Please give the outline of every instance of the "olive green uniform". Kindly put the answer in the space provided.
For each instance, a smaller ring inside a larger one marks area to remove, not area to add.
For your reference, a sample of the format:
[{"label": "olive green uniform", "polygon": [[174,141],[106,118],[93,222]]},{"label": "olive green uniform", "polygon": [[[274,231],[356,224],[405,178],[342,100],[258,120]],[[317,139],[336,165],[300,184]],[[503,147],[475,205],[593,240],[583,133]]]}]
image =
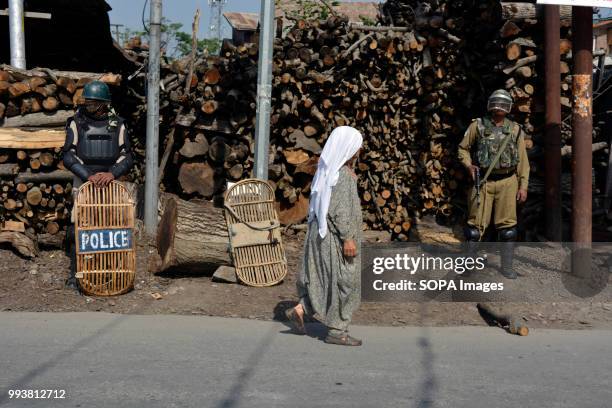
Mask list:
[{"label": "olive green uniform", "polygon": [[[480,167],[480,176],[483,178],[507,134],[511,134],[511,138],[499,160],[486,182],[481,188],[480,197],[480,205],[477,204],[476,188],[473,187],[470,195],[468,224],[478,229],[482,235],[490,223],[492,214],[495,227],[498,230],[515,227],[517,223],[516,198],[518,189],[527,190],[530,170],[525,144],[525,135],[520,126],[516,123],[506,118],[502,126],[497,126],[488,118],[482,118],[472,122],[459,146],[458,155],[462,163],[467,167],[473,164]],[[472,161],[472,153],[475,149],[475,162]]]}]

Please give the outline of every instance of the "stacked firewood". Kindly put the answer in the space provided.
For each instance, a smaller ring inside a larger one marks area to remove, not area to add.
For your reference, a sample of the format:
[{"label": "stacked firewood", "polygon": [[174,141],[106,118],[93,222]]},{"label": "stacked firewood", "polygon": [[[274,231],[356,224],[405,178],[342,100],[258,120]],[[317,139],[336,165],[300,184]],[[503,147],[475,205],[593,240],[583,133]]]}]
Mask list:
[{"label": "stacked firewood", "polygon": [[[452,153],[438,140],[457,125],[451,118],[454,113],[440,111],[447,97],[446,91],[456,79],[453,71],[454,55],[448,55],[444,60],[429,46],[427,38],[405,28],[381,29],[374,27],[350,27],[345,19],[333,16],[322,22],[300,22],[282,38],[276,40],[272,123],[273,147],[279,177],[274,178],[282,201],[281,208],[287,211],[287,222],[300,222],[306,214],[311,177],[316,169],[316,158],[330,132],[337,126],[348,125],[359,129],[364,134],[364,144],[357,170],[366,223],[370,228],[391,230],[399,239],[407,239],[413,216],[429,210],[451,211],[445,190],[457,188],[456,183],[449,183],[448,172],[453,170]],[[454,40],[444,35],[437,37],[440,49]]]},{"label": "stacked firewood", "polygon": [[[538,55],[542,42],[532,21],[538,17],[536,7],[515,9],[493,0],[486,2],[450,2],[388,1],[382,9],[384,27],[351,26],[344,17],[333,15],[322,21],[299,20],[275,39],[269,174],[276,189],[282,220],[287,224],[302,223],[306,215],[311,181],[321,149],[328,135],[336,126],[349,125],[358,128],[365,136],[364,147],[357,170],[366,223],[370,228],[391,230],[397,239],[407,239],[413,219],[425,213],[460,216],[465,205],[463,190],[468,185],[465,173],[455,158],[456,145],[472,119],[485,113],[487,95],[496,88],[508,88],[516,99],[514,116],[537,141],[541,130],[542,102],[535,97],[542,86]],[[211,198],[223,193],[226,183],[249,176],[252,166],[256,87],[257,43],[235,47],[225,42],[220,56],[203,57],[191,63],[190,59],[162,63],[162,184],[166,190],[187,197]],[[137,41],[131,41],[127,51],[143,64],[146,60],[146,49]],[[144,88],[145,74],[140,72],[130,84],[130,89]],[[144,130],[144,108],[137,108],[133,119]],[[144,90],[128,92],[144,104]],[[564,92],[569,91],[569,84],[564,80]]]},{"label": "stacked firewood", "polygon": [[0,68],[0,120],[4,119],[4,127],[53,126],[65,123],[66,117],[73,115],[70,113],[81,99],[84,85],[95,79],[101,80],[111,85],[119,85],[122,76],[114,74],[97,74],[55,71],[43,68],[26,71],[3,64]]},{"label": "stacked firewood", "polygon": [[18,150],[6,151],[0,155],[0,217],[3,222],[10,221],[22,223],[25,229],[34,234],[46,234],[55,235],[61,232],[70,219],[69,212],[72,195],[71,174],[62,169],[60,148],[39,150]]}]

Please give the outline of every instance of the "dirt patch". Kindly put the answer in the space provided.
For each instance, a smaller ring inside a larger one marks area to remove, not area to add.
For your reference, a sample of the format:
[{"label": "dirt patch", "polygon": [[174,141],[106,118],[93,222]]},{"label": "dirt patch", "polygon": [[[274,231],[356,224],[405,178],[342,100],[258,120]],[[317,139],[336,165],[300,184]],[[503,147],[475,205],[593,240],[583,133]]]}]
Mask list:
[{"label": "dirt patch", "polygon": [[[43,251],[39,257],[32,261],[21,258],[12,251],[5,248],[0,249],[0,311],[37,311],[44,312],[97,311],[131,314],[172,314],[205,315],[269,320],[282,315],[284,309],[293,305],[296,300],[295,282],[301,258],[303,234],[285,236],[289,268],[288,276],[282,284],[268,288],[254,288],[236,284],[214,283],[209,276],[153,276],[146,271],[149,248],[139,247],[138,252],[139,265],[135,289],[126,295],[109,298],[81,296],[63,286],[69,270],[69,258],[61,251]],[[408,326],[426,325],[431,326],[485,325],[474,303],[431,303],[363,303],[354,317],[354,323],[363,325]],[[531,328],[556,328],[573,329],[596,328],[612,329],[612,303],[588,303],[505,304],[506,310],[515,315],[522,316]]]}]

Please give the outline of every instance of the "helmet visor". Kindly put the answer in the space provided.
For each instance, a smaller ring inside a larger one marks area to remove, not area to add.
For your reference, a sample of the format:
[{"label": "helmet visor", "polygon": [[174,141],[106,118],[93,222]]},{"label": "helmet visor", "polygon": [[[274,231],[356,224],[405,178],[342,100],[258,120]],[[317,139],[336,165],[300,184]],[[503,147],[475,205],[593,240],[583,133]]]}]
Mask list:
[{"label": "helmet visor", "polygon": [[488,111],[500,110],[506,113],[510,113],[512,107],[512,103],[506,99],[504,98],[491,98],[488,102]]}]

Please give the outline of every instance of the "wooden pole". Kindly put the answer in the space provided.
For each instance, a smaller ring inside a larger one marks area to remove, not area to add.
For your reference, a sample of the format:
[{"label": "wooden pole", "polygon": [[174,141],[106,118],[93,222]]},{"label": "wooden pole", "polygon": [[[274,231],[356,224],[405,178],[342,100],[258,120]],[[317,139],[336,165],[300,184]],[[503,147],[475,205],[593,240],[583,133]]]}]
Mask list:
[{"label": "wooden pole", "polygon": [[592,72],[593,68],[592,39],[592,7],[573,7],[574,70],[573,83],[573,119],[572,191],[572,237],[575,247],[572,259],[572,269],[574,273],[583,276],[588,276],[590,271],[590,246],[592,239],[592,134],[593,129],[592,116]]},{"label": "wooden pole", "polygon": [[560,15],[559,6],[547,5],[545,9],[545,72],[546,106],[545,149],[545,197],[546,219],[546,235],[549,240],[558,242],[562,240],[562,224],[561,187],[561,120],[560,59],[559,53],[560,45]]}]

